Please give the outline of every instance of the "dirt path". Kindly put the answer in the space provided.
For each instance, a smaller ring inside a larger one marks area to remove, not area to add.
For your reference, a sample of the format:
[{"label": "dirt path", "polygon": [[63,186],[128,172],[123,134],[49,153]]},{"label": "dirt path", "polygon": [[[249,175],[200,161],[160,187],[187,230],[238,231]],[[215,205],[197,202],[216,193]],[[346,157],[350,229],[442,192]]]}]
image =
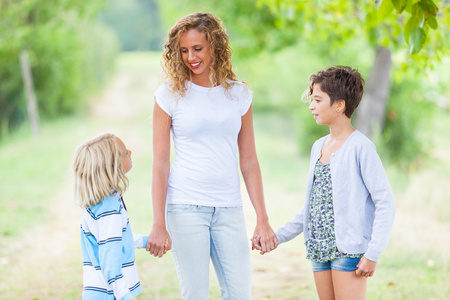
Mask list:
[{"label": "dirt path", "polygon": [[68,253],[73,253],[73,249],[78,247],[73,242],[73,236],[80,233],[76,230],[79,228],[79,211],[76,206],[68,204],[72,191],[70,184],[65,181],[60,190],[48,202],[54,205],[50,205],[50,215],[51,221],[31,228],[24,233],[20,240],[13,243],[5,250],[6,258],[9,262],[8,266],[10,266],[8,280],[3,282],[0,287],[0,293],[4,299],[61,299],[57,296],[52,296],[51,291],[65,289],[64,284],[59,280],[61,275],[68,271],[66,261]]},{"label": "dirt path", "polygon": [[[65,176],[62,180],[60,189],[49,199],[50,217],[48,222],[42,223],[26,231],[22,237],[4,250],[4,262],[8,262],[8,266],[13,266],[8,270],[10,275],[6,281],[0,282],[0,294],[3,299],[79,299],[82,288],[79,237],[79,227],[80,209],[72,203],[71,177]],[[95,127],[85,129],[84,135],[89,138],[103,131],[113,132],[119,136],[125,136],[128,143],[133,145],[132,149],[138,149],[136,155],[144,152],[151,153],[151,143],[140,138],[136,128],[151,123],[143,117],[143,112],[151,114],[151,97],[159,82],[159,66],[152,66],[145,72],[143,67],[136,74],[125,68],[114,78],[109,86],[97,99],[92,99],[91,118]],[[283,285],[285,292],[298,285],[304,267],[294,264],[286,265],[281,262],[287,257],[299,257],[301,251],[288,247],[281,250],[280,255],[263,257],[252,252],[253,265],[254,299],[268,299]],[[145,270],[140,272],[143,285],[153,290],[157,279],[146,274],[162,272],[157,268],[164,268],[165,277],[171,278],[172,292],[153,292],[141,295],[140,299],[176,299],[178,294],[175,271],[168,258],[165,263],[155,260],[145,261],[142,265]],[[247,200],[246,209],[249,237],[255,223],[253,210]],[[294,295],[275,299],[297,299]],[[310,281],[302,285],[303,288],[311,287]],[[216,290],[216,295],[218,290],[217,283],[212,282]],[[140,119],[140,124],[136,126],[136,119]],[[279,198],[279,192],[272,191]],[[213,273],[211,281],[216,280]],[[146,280],[154,282],[144,282]]]},{"label": "dirt path", "polygon": [[[7,280],[0,282],[0,294],[3,299],[78,299],[79,296],[70,296],[70,290],[82,290],[81,278],[74,278],[72,274],[81,272],[79,238],[79,227],[80,209],[73,203],[71,179],[68,175],[63,177],[60,189],[48,201],[50,220],[27,230],[20,239],[10,244],[3,252],[2,265],[8,265],[9,276]],[[137,79],[128,73],[120,73],[112,81],[108,89],[97,99],[93,99],[90,119],[96,119],[96,128],[87,128],[85,134],[87,139],[101,132],[111,131],[120,136],[126,134],[129,139],[133,139],[134,134],[128,134],[129,128],[126,124],[142,111],[142,105],[149,105],[148,99],[129,99],[130,90]],[[155,87],[151,85],[147,87],[149,93]],[[134,144],[139,143],[139,139],[134,139]],[[72,279],[79,281],[74,284]],[[145,146],[139,148],[145,150]],[[150,78],[156,82],[155,78]]]},{"label": "dirt path", "polygon": [[[8,265],[8,278],[0,282],[0,299],[80,299],[82,286],[79,238],[79,227],[80,209],[72,203],[71,178],[67,177],[55,179],[61,181],[61,188],[48,200],[50,212],[49,221],[28,229],[21,238],[2,250],[1,269]],[[159,64],[145,59],[128,61],[122,59],[118,75],[92,105],[89,127],[84,129],[83,140],[102,132],[108,131],[124,137],[135,157],[143,156],[146,170],[133,178],[133,188],[145,186],[144,191],[138,190],[138,195],[130,198],[148,198],[149,172],[148,163],[151,159],[151,144],[150,123],[152,95],[159,83]],[[267,160],[261,161],[267,209],[274,229],[282,225],[298,210],[303,192],[303,180],[298,173],[307,167],[299,158],[295,137],[281,136],[291,131],[289,127],[280,129],[279,133],[269,132],[263,128],[257,132],[258,154],[267,148],[275,153],[263,156]],[[317,299],[309,264],[305,258],[305,251],[301,237],[295,241],[282,245],[273,253],[261,256],[257,252],[252,252],[253,286],[253,300],[274,299],[278,300]],[[448,223],[440,222],[424,209],[411,209],[411,199],[418,199],[417,195],[428,196],[420,183],[431,179],[416,176],[411,185],[418,187],[402,196],[408,201],[399,199],[396,223],[390,244],[390,248],[417,247],[417,239],[421,240],[425,252],[435,245],[444,251],[450,251],[449,244],[442,238],[450,228]],[[137,253],[137,260],[144,292],[138,299],[178,299],[179,291],[174,267],[170,255],[160,259],[151,258],[145,253]],[[150,206],[147,200],[133,206],[143,211],[134,213],[139,217],[131,221],[144,233],[151,221],[148,217]],[[248,236],[252,235],[255,222],[254,211],[248,199],[244,199]],[[212,299],[219,299],[218,284],[212,271],[211,280]],[[267,120],[265,115],[259,119],[263,123],[270,123],[271,128],[283,122],[282,118]],[[277,162],[267,162],[268,157],[277,158]],[[411,228],[407,236],[402,228]],[[447,194],[434,197],[446,199]],[[424,218],[424,212],[430,217]]]}]

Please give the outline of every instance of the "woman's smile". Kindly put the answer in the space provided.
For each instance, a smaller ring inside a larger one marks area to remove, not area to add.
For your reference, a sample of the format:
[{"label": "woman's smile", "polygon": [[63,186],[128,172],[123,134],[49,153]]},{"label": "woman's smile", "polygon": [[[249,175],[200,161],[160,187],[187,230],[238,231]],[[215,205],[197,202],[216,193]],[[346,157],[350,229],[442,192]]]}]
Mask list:
[{"label": "woman's smile", "polygon": [[181,35],[179,44],[183,62],[189,69],[192,73],[192,82],[201,86],[210,86],[210,78],[209,80],[210,67],[212,58],[209,44],[204,33],[194,29],[190,29]]},{"label": "woman's smile", "polygon": [[196,69],[200,67],[201,62],[196,62],[198,63],[190,63],[190,65],[192,69]]}]

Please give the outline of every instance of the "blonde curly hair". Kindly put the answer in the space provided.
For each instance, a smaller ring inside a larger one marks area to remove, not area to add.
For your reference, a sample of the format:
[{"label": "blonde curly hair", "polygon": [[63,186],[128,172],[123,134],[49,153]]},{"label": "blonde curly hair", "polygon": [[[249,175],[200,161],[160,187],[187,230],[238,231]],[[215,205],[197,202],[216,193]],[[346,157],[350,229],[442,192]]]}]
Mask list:
[{"label": "blonde curly hair", "polygon": [[77,204],[84,208],[88,208],[101,202],[105,197],[114,193],[118,193],[122,194],[127,188],[128,182],[123,165],[120,151],[115,139],[115,135],[107,133],[94,138],[84,143],[77,148],[74,155],[72,166],[72,171],[74,179],[74,194]]},{"label": "blonde curly hair", "polygon": [[171,85],[172,92],[184,98],[186,91],[185,81],[191,81],[191,72],[183,61],[179,43],[181,35],[191,29],[203,32],[211,48],[210,81],[213,86],[221,85],[228,91],[237,79],[233,69],[233,65],[231,60],[232,50],[229,44],[229,38],[223,26],[223,22],[213,14],[209,13],[194,13],[181,18],[169,31],[168,38],[165,44],[161,63],[166,79]]}]

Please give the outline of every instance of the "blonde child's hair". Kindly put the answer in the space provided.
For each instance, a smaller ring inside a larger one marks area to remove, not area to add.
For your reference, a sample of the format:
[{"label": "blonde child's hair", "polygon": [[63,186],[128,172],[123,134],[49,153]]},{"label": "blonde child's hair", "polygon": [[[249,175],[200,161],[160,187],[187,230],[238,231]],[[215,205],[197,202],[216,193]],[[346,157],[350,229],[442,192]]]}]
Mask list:
[{"label": "blonde child's hair", "polygon": [[72,165],[72,169],[74,180],[74,194],[76,203],[85,209],[101,202],[106,196],[117,193],[122,193],[128,188],[128,182],[122,162],[121,154],[115,140],[115,135],[107,133],[96,137],[78,146],[75,152]]},{"label": "blonde child's hair", "polygon": [[224,28],[221,20],[211,13],[193,13],[182,18],[171,28],[168,34],[168,38],[165,44],[161,64],[167,81],[171,82],[172,88],[172,92],[184,97],[186,92],[185,84],[187,80],[191,80],[191,72],[186,66],[183,61],[179,44],[180,38],[184,33],[191,29],[204,33],[211,49],[210,81],[213,86],[221,85],[228,91],[237,79],[233,67],[231,58],[232,50],[229,44],[229,38]]}]

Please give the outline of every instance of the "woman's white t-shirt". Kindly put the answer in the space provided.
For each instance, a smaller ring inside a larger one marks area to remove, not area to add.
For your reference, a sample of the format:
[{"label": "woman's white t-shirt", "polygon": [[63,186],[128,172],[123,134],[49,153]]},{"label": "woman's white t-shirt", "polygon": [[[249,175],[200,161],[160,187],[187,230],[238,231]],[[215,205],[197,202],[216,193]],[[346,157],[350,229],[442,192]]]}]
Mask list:
[{"label": "woman's white t-shirt", "polygon": [[173,119],[171,128],[175,151],[174,159],[169,176],[167,199],[167,204],[191,204],[205,206],[225,207],[242,206],[238,168],[237,149],[237,141],[241,126],[241,117],[247,113],[252,101],[252,93],[244,83],[236,82],[228,92],[221,86],[209,88],[196,85],[188,81],[186,96],[181,98],[171,93],[169,85],[165,84],[159,87],[154,96],[154,101]]}]

